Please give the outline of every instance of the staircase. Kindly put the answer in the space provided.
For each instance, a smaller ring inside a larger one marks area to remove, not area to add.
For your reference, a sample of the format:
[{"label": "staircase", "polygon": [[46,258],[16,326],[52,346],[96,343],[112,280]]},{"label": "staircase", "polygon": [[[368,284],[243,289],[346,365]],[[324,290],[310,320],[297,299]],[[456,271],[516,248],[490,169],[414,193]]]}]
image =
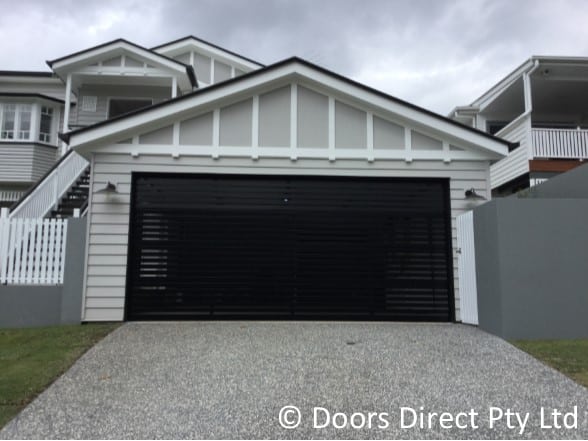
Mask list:
[{"label": "staircase", "polygon": [[48,217],[54,217],[65,218],[73,215],[75,209],[80,209],[81,215],[86,206],[89,192],[89,162],[71,149],[65,154],[53,166],[24,196],[11,207],[8,215],[10,219],[22,218],[29,219],[40,219]]},{"label": "staircase", "polygon": [[72,217],[75,209],[79,209],[81,215],[87,206],[88,201],[90,177],[90,166],[88,166],[67,192],[61,199],[56,209],[52,210],[50,214],[50,218],[65,218]]}]

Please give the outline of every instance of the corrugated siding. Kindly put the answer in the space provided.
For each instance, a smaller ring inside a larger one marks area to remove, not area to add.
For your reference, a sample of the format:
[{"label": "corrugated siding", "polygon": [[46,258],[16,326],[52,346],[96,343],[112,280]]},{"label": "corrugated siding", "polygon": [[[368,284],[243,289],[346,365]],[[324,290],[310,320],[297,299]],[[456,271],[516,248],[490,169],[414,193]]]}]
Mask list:
[{"label": "corrugated siding", "polygon": [[[110,86],[102,85],[100,86],[83,86],[80,91],[78,99],[78,105],[73,108],[70,114],[70,125],[77,126],[85,126],[97,123],[106,119],[108,110],[108,102],[109,98],[150,98],[155,103],[171,98],[171,87],[141,86]],[[82,111],[83,96],[97,96],[96,112],[86,111]]]},{"label": "corrugated siding", "polygon": [[0,144],[0,181],[7,182],[20,182],[27,183],[34,182],[40,178],[54,163],[57,157],[57,148],[54,147],[30,144]]},{"label": "corrugated siding", "polygon": [[531,124],[530,119],[524,117],[519,123],[514,125],[511,129],[504,133],[499,132],[497,135],[511,142],[519,142],[520,146],[512,152],[506,157],[492,165],[490,169],[491,179],[491,185],[493,189],[498,187],[524,174],[529,172],[529,139],[531,132]]},{"label": "corrugated siding", "polygon": [[216,160],[210,158],[182,156],[174,159],[170,156],[143,155],[136,158],[121,154],[95,154],[91,177],[95,186],[103,185],[108,181],[116,183],[118,192],[114,197],[98,193],[92,195],[89,217],[89,234],[85,298],[84,320],[122,320],[124,311],[125,284],[130,202],[131,172],[233,173],[270,174],[286,175],[291,174],[319,175],[414,177],[439,177],[450,178],[451,201],[453,261],[456,299],[456,319],[460,319],[456,245],[456,216],[472,208],[471,203],[464,200],[464,190],[474,187],[479,194],[487,195],[487,161],[455,161],[448,163],[437,161],[416,161],[412,163],[401,161],[377,161],[371,164],[365,161],[349,160],[339,160],[332,165],[323,160],[299,160],[293,163],[289,160],[264,158],[257,161],[243,158],[223,158]]}]

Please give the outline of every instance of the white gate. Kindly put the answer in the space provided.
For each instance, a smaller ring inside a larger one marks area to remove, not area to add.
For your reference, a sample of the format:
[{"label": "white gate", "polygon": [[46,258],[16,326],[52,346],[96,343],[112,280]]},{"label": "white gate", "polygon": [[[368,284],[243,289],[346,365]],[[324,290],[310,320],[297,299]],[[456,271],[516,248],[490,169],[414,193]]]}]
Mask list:
[{"label": "white gate", "polygon": [[458,267],[460,305],[461,319],[463,323],[478,325],[477,285],[476,282],[476,269],[474,235],[473,211],[470,211],[458,216],[456,224],[457,228]]},{"label": "white gate", "polygon": [[5,217],[0,219],[0,284],[59,284],[63,283],[66,238],[67,232],[67,219],[34,219],[22,218],[10,219]]}]

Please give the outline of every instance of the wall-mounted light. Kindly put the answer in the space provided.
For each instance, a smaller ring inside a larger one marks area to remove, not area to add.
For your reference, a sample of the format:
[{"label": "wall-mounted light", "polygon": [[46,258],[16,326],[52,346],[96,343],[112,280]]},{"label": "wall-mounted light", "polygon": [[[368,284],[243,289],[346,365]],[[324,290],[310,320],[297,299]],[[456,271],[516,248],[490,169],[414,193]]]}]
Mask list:
[{"label": "wall-mounted light", "polygon": [[486,200],[486,198],[485,197],[480,195],[476,192],[474,188],[471,188],[465,191],[465,199],[470,200]]},{"label": "wall-mounted light", "polygon": [[104,187],[96,191],[96,193],[100,193],[111,194],[117,193],[117,186],[113,183],[109,181],[108,181]]}]

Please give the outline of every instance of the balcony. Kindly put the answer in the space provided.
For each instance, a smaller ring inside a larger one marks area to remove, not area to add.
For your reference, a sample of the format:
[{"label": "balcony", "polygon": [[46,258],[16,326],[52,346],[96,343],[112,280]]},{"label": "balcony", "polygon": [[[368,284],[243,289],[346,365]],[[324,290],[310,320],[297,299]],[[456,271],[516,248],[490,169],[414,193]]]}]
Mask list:
[{"label": "balcony", "polygon": [[547,128],[532,128],[532,158],[561,159],[588,159],[588,130],[563,129]]}]

